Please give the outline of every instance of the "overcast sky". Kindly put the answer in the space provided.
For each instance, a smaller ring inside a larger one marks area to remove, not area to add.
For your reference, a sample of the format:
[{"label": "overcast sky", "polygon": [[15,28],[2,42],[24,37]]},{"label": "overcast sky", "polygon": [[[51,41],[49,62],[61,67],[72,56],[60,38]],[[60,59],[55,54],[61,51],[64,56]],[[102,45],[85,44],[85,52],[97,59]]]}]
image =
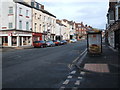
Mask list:
[{"label": "overcast sky", "polygon": [[35,0],[37,1],[45,6],[45,9],[57,17],[57,19],[67,19],[71,21],[72,20],[76,22],[83,22],[85,24],[91,25],[92,27],[97,28],[104,29],[106,24],[106,15],[108,10],[109,2],[108,0]]}]

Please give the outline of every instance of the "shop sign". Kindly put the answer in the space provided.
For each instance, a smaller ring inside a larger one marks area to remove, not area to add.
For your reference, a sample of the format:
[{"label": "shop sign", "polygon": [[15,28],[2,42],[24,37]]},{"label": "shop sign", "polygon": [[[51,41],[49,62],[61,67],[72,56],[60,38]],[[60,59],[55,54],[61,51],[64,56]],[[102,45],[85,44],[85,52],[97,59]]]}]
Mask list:
[{"label": "shop sign", "polygon": [[8,36],[12,36],[12,33],[9,33]]}]

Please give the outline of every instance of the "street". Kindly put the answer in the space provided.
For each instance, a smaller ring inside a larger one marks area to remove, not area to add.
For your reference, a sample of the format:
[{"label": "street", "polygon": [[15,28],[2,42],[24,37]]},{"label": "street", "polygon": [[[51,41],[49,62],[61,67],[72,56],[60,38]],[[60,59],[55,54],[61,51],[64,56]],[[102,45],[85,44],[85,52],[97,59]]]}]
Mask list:
[{"label": "street", "polygon": [[70,43],[66,45],[64,45],[53,47],[41,48],[37,48],[18,50],[14,50],[6,52],[3,52],[2,59],[2,66],[3,74],[2,72],[3,78],[3,88],[60,88],[61,85],[70,71],[70,66],[75,59],[86,49],[86,42],[85,40],[83,41],[79,41],[76,43]]}]

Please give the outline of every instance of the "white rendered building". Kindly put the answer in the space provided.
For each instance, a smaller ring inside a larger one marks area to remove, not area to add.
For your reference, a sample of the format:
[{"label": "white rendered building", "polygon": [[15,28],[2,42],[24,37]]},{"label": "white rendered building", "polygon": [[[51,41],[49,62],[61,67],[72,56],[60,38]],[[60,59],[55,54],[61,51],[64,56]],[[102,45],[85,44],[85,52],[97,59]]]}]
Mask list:
[{"label": "white rendered building", "polygon": [[31,12],[31,7],[28,5],[22,2],[16,2],[13,0],[8,0],[10,1],[4,0],[2,0],[1,6],[0,9],[1,13],[0,14],[0,39],[1,37],[0,42],[1,42],[3,46],[11,47],[26,46],[31,46],[32,44],[32,33],[31,22],[32,20],[31,15],[32,17]]}]

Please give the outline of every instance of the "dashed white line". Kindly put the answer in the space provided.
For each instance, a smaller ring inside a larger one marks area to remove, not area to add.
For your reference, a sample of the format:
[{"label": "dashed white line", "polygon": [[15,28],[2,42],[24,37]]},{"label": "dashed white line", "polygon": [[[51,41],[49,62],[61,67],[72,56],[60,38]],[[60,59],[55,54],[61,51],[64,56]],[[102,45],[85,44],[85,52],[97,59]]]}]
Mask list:
[{"label": "dashed white line", "polygon": [[70,80],[66,80],[62,83],[64,84],[68,84]]},{"label": "dashed white line", "polygon": [[72,76],[68,76],[67,78],[72,78]]},{"label": "dashed white line", "polygon": [[75,83],[75,85],[80,85],[80,80],[77,80]]},{"label": "dashed white line", "polygon": [[62,88],[61,86],[59,90],[64,90],[66,88],[62,86]]},{"label": "dashed white line", "polygon": [[84,77],[78,77],[78,79],[82,79]]},{"label": "dashed white line", "polygon": [[77,90],[78,88],[77,87],[73,87],[72,90]]},{"label": "dashed white line", "polygon": [[77,71],[73,71],[69,74],[75,74],[76,72]]},{"label": "dashed white line", "polygon": [[79,73],[82,75],[83,75],[86,73],[84,72]]}]

